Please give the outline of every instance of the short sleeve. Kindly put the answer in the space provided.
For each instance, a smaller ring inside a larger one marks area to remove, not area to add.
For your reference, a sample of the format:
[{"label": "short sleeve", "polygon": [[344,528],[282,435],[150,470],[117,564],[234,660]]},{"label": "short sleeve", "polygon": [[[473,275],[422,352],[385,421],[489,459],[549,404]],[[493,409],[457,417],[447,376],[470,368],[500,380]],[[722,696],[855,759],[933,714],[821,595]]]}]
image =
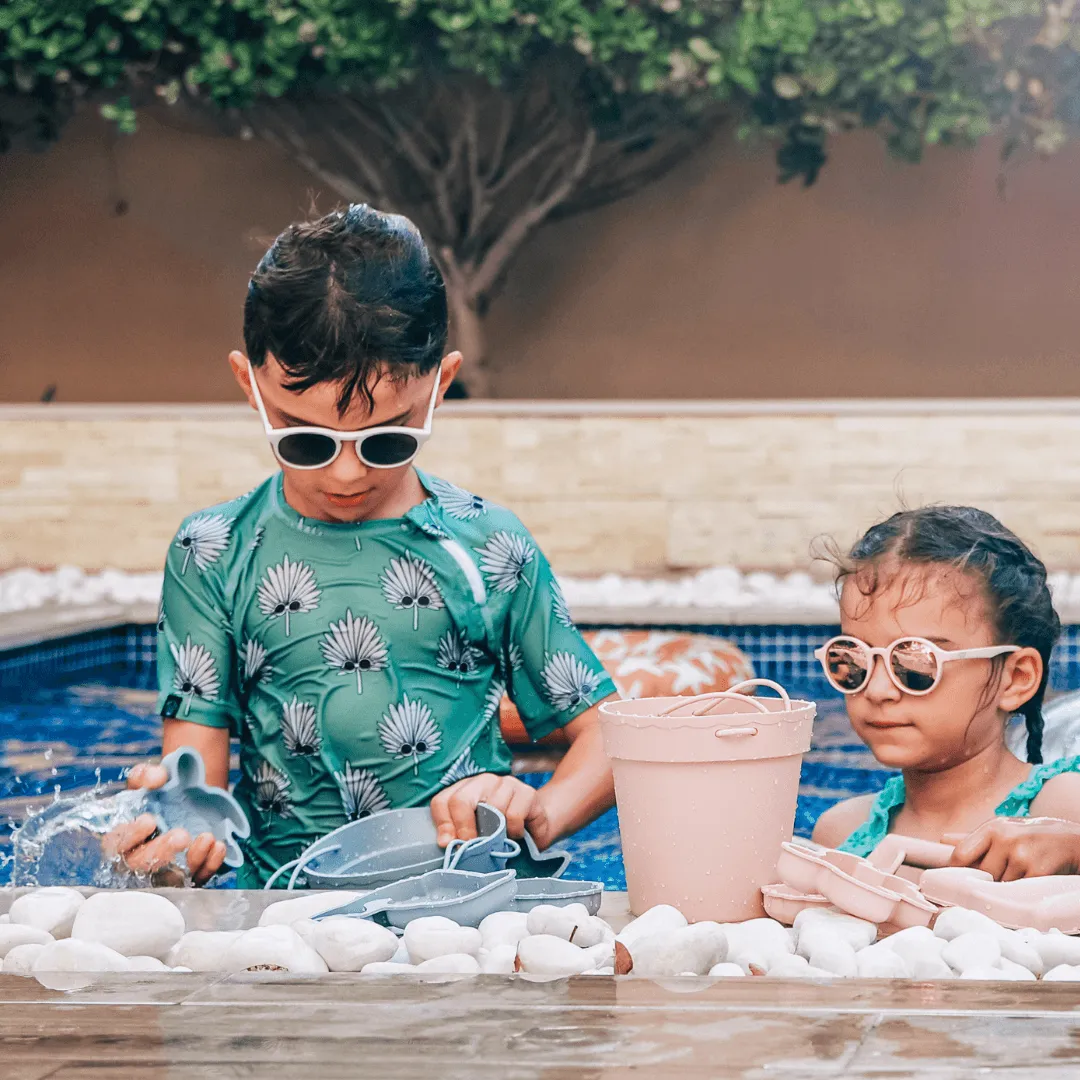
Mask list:
[{"label": "short sleeve", "polygon": [[243,712],[237,692],[236,659],[238,655],[218,578],[211,566],[199,566],[205,560],[192,557],[191,547],[183,545],[186,530],[182,528],[171,545],[166,561],[157,639],[158,709],[162,718],[189,721],[217,728],[235,726]]},{"label": "short sleeve", "polygon": [[530,738],[536,740],[567,724],[597,703],[617,693],[616,687],[573,623],[568,607],[548,562],[531,537],[525,536],[527,559],[510,601],[504,630],[502,666],[506,677],[508,695],[514,703]]}]

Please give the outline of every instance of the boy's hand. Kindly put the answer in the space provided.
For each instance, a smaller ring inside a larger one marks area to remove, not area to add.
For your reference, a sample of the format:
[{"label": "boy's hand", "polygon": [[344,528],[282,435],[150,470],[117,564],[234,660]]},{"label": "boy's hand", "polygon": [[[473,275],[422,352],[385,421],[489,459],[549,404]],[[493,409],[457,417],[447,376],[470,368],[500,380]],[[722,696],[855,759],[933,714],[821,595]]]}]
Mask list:
[{"label": "boy's hand", "polygon": [[950,865],[974,867],[986,871],[997,880],[1009,881],[1027,877],[1077,873],[1080,869],[1080,823],[1048,817],[1026,818],[1009,818],[999,817],[989,821],[956,844]]},{"label": "boy's hand", "polygon": [[468,840],[477,837],[476,806],[482,802],[499,809],[507,817],[507,835],[518,840],[527,828],[540,848],[545,848],[553,838],[541,793],[513,777],[484,773],[463,780],[441,791],[431,802],[431,813],[438,830],[437,841],[444,848],[454,839]]},{"label": "boy's hand", "polygon": [[[187,871],[196,885],[203,885],[221,868],[226,852],[225,846],[210,833],[201,834],[193,840],[185,829],[173,829],[159,836],[156,821],[152,815],[146,814],[129,823],[118,827],[106,836],[103,845],[107,855],[121,858],[133,872],[153,876],[156,885],[183,884],[183,875],[174,862],[181,852],[187,851]],[[169,779],[166,770],[159,765],[139,765],[131,770],[127,782],[128,789],[158,789]]]}]

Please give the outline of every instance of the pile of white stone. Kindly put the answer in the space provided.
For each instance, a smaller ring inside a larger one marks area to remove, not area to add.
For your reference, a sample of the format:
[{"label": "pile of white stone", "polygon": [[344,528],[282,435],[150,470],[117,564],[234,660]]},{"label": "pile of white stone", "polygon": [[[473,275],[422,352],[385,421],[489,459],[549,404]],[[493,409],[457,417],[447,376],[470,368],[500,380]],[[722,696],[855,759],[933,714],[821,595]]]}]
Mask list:
[{"label": "pile of white stone", "polygon": [[942,911],[933,928],[910,928],[878,940],[878,926],[834,911],[815,909],[802,912],[791,929],[769,918],[739,923],[689,922],[677,909],[664,905],[649,910],[619,932],[579,904],[537,907],[526,913],[507,911],[491,914],[475,929],[438,916],[411,920],[402,937],[372,922],[343,916],[313,918],[352,899],[355,893],[303,895],[273,904],[264,911],[257,927],[244,931],[187,931],[182,913],[166,897],[148,892],[101,892],[87,898],[72,888],[43,888],[18,897],[0,923],[2,973],[42,978],[59,973],[278,971],[309,975],[337,971],[379,976],[513,974],[542,978],[588,975],[630,974],[647,977],[713,976],[834,977],[1080,981],[1080,938],[1031,930],[1008,931],[978,912],[955,908]]}]

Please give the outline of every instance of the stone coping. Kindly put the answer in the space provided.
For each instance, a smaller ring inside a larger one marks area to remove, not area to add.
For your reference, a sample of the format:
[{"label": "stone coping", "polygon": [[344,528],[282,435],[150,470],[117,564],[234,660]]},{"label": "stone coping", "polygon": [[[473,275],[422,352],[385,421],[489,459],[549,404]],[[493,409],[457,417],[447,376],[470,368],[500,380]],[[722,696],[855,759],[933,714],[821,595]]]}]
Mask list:
[{"label": "stone coping", "polygon": [[[850,399],[702,400],[509,400],[453,401],[443,404],[440,415],[465,417],[510,416],[578,417],[582,416],[639,417],[702,416],[786,416],[829,415],[876,416],[984,414],[997,415],[1080,414],[1080,398]],[[236,419],[250,417],[251,411],[244,403],[0,403],[0,421],[77,421],[151,419]]]}]

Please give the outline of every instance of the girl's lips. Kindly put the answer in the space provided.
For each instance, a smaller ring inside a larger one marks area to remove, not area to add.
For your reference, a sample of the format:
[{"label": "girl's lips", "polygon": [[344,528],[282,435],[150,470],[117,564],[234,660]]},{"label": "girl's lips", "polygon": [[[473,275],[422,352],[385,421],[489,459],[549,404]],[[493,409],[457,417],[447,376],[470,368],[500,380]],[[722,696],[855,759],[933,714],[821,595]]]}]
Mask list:
[{"label": "girl's lips", "polygon": [[915,727],[915,725],[905,722],[864,721],[864,726],[878,730],[891,730],[901,728]]}]

